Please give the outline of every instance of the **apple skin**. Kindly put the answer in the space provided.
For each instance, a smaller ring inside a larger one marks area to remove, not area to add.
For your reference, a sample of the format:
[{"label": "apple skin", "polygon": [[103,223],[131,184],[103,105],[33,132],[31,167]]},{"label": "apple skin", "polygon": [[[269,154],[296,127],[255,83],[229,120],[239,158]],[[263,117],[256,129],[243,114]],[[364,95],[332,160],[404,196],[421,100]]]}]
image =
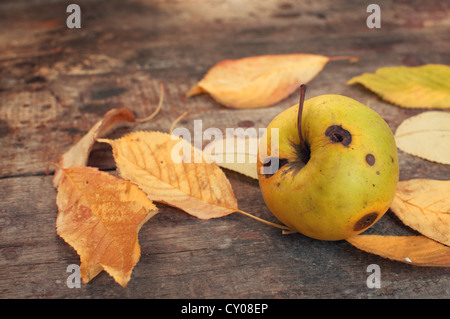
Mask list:
[{"label": "apple skin", "polygon": [[[310,151],[309,158],[301,148],[297,124],[299,105],[295,105],[278,114],[269,125],[265,133],[260,140],[257,164],[259,184],[265,203],[273,214],[288,227],[312,238],[332,241],[345,239],[363,232],[379,220],[389,208],[394,196],[399,177],[397,149],[392,131],[384,120],[372,109],[350,98],[339,95],[320,95],[304,102],[301,120],[301,130],[304,141]],[[279,143],[271,150],[271,140],[272,128],[279,128]],[[276,171],[270,171],[270,163],[278,158],[280,168]]]}]

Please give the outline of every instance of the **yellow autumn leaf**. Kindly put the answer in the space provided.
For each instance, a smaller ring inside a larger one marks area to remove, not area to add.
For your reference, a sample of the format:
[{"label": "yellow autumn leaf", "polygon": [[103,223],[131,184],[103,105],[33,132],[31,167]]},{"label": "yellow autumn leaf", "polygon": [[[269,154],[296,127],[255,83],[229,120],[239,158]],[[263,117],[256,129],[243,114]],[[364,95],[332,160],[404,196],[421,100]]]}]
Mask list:
[{"label": "yellow autumn leaf", "polygon": [[403,181],[399,182],[395,196],[391,206],[392,210],[404,224],[432,239],[446,245],[450,246],[450,181],[446,181],[426,179],[412,179],[414,180]]},{"label": "yellow autumn leaf", "polygon": [[140,247],[138,241],[138,233],[143,224],[157,213],[157,209],[142,190],[128,181],[118,178],[94,168],[82,166],[73,166],[66,169],[61,169],[61,180],[58,186],[57,200],[58,212],[56,224],[57,234],[76,250],[81,259],[80,274],[83,282],[87,283],[101,271],[104,270],[112,276],[116,282],[125,287],[130,279],[132,270],[140,257]]},{"label": "yellow autumn leaf", "polygon": [[445,109],[450,108],[450,66],[435,64],[430,64],[426,65],[413,67],[402,66],[386,67],[378,69],[374,74],[370,73],[364,73],[349,80],[347,84],[352,84],[359,83],[368,89],[374,92],[386,101],[399,106],[409,108],[434,108]]},{"label": "yellow autumn leaf", "polygon": [[219,103],[225,106],[235,108],[254,108],[270,106],[284,99],[297,90],[302,83],[306,84],[316,76],[330,60],[347,59],[357,61],[355,57],[329,57],[312,54],[280,54],[278,55],[266,55],[247,57],[234,60],[223,60],[211,68],[203,78],[188,91],[187,96],[190,97],[202,93],[208,93]]},{"label": "yellow autumn leaf", "polygon": [[413,155],[435,162],[443,164],[450,164],[450,113],[441,111],[429,111],[414,116],[407,119],[400,124],[395,133],[395,138],[398,148],[407,153]]},{"label": "yellow autumn leaf", "polygon": [[381,257],[417,266],[442,267],[450,267],[450,247],[441,244],[423,236],[394,236],[372,235],[358,235],[347,239],[350,244],[363,251],[381,256]]},{"label": "yellow autumn leaf", "polygon": [[233,136],[221,139],[216,139],[205,147],[203,151],[206,155],[213,159],[217,165],[223,168],[231,170],[247,176],[257,180],[258,179],[257,170],[257,159],[258,137],[239,137]]},{"label": "yellow autumn leaf", "polygon": [[133,132],[117,140],[99,139],[100,142],[111,144],[116,164],[121,176],[136,184],[147,193],[150,199],[173,206],[201,219],[217,218],[238,211],[237,202],[230,184],[227,178],[220,168],[212,161],[204,157],[201,150],[197,149],[186,141],[161,132]]}]

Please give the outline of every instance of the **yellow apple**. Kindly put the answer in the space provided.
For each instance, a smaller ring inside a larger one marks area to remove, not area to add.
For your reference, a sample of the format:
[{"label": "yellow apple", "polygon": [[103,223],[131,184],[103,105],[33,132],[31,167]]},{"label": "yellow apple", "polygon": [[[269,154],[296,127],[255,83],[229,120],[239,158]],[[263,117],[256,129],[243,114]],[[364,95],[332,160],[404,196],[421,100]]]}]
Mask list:
[{"label": "yellow apple", "polygon": [[[378,113],[366,106],[348,97],[337,95],[323,95],[304,101],[306,87],[302,84],[299,104],[286,109],[274,118],[260,140],[257,163],[259,184],[266,204],[272,213],[285,225],[307,236],[322,240],[343,240],[366,230],[381,218],[389,208],[394,196],[399,176],[397,149],[391,129]],[[278,143],[271,143],[273,134],[278,134]]]}]

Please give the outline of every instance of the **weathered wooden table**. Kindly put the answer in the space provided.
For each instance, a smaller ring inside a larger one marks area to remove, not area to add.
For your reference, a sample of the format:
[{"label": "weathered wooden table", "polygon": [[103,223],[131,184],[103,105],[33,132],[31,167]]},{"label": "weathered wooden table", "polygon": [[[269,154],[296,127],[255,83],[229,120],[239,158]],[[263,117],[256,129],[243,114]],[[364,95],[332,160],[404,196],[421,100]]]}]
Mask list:
[{"label": "weathered wooden table", "polygon": [[[81,28],[68,28],[66,24],[68,1],[39,0],[31,2],[5,0],[0,3],[0,298],[340,298],[450,298],[450,270],[446,268],[418,267],[388,260],[358,250],[345,241],[326,242],[310,239],[299,234],[283,235],[279,230],[237,214],[210,220],[199,220],[179,210],[157,203],[161,212],[144,225],[139,234],[142,255],[125,290],[104,272],[80,288],[67,288],[67,266],[80,263],[77,253],[56,234],[56,191],[52,185],[52,167],[47,175],[48,162],[58,160],[62,153],[82,137],[107,110],[122,106],[130,108],[140,117],[150,114],[158,104],[160,83],[164,83],[166,96],[164,107],[155,119],[147,123],[118,129],[110,136],[115,137],[136,129],[168,131],[173,121],[186,110],[190,113],[177,124],[191,130],[195,119],[202,119],[203,127],[232,128],[242,126],[264,128],[276,114],[297,102],[298,93],[269,108],[242,110],[224,108],[206,95],[186,99],[185,93],[215,63],[225,59],[265,54],[292,53],[312,53],[330,56],[347,55],[360,57],[360,62],[351,64],[346,61],[332,61],[308,86],[308,97],[329,93],[343,94],[367,104],[381,114],[393,130],[406,118],[424,111],[403,109],[389,104],[359,86],[345,85],[351,77],[386,66],[435,63],[450,64],[450,3],[446,1],[379,1],[381,9],[381,28],[367,28],[367,2],[354,0],[285,1],[195,0],[172,1],[154,0],[100,1],[75,0],[81,9]],[[226,170],[242,210],[272,221],[276,221],[264,204],[257,181]],[[416,178],[450,179],[449,167],[417,158],[399,151],[401,180]],[[380,234],[416,234],[389,212],[366,233]],[[96,144],[88,164],[108,171],[115,168],[110,149],[104,144]],[[366,282],[370,264],[378,264],[381,271],[381,288],[369,288]]]}]

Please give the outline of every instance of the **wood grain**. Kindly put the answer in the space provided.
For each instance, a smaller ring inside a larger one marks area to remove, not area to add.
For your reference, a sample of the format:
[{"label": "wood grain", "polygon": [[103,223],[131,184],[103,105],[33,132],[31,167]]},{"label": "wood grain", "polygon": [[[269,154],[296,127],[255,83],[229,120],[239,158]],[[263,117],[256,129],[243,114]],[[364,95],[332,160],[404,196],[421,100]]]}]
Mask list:
[{"label": "wood grain", "polygon": [[[142,256],[125,291],[105,273],[78,289],[69,289],[66,284],[68,264],[80,264],[75,251],[56,235],[56,191],[51,184],[53,168],[48,169],[48,161],[55,161],[109,109],[120,106],[129,107],[139,118],[151,114],[158,104],[160,83],[164,83],[166,96],[164,107],[152,122],[117,129],[110,137],[118,136],[133,130],[159,130],[167,132],[175,119],[184,112],[189,112],[177,125],[193,130],[193,120],[202,119],[204,128],[249,127],[264,128],[275,115],[298,101],[297,92],[269,109],[233,110],[222,107],[205,94],[186,99],[186,91],[200,79],[210,67],[221,60],[264,54],[291,53],[311,53],[329,56],[347,55],[360,57],[360,62],[333,61],[308,85],[308,98],[327,93],[347,95],[375,109],[394,131],[403,120],[422,111],[402,109],[386,103],[360,86],[344,84],[352,77],[384,66],[435,63],[450,64],[450,3],[443,1],[383,1],[381,29],[367,29],[366,24],[366,4],[356,0],[290,1],[214,1],[194,0],[176,1],[150,0],[76,1],[82,9],[82,29],[66,28],[66,3],[47,0],[30,1],[3,1],[0,5],[0,29],[5,30],[0,38],[0,236],[0,298],[387,298],[449,298],[450,277],[447,269],[414,267],[361,252],[345,242],[320,242],[298,235],[282,235],[279,230],[235,213],[219,219],[202,221],[169,206],[159,205],[160,213],[143,226],[139,234]],[[225,171],[237,196],[240,209],[272,221],[276,221],[264,204],[257,182],[233,172]],[[448,166],[429,162],[399,151],[400,179],[423,178],[450,179]],[[416,234],[389,212],[367,233],[378,234]],[[115,167],[108,144],[96,144],[90,158],[90,165],[112,171]],[[373,263],[380,265],[382,281],[380,290],[366,287],[367,266]]]}]

